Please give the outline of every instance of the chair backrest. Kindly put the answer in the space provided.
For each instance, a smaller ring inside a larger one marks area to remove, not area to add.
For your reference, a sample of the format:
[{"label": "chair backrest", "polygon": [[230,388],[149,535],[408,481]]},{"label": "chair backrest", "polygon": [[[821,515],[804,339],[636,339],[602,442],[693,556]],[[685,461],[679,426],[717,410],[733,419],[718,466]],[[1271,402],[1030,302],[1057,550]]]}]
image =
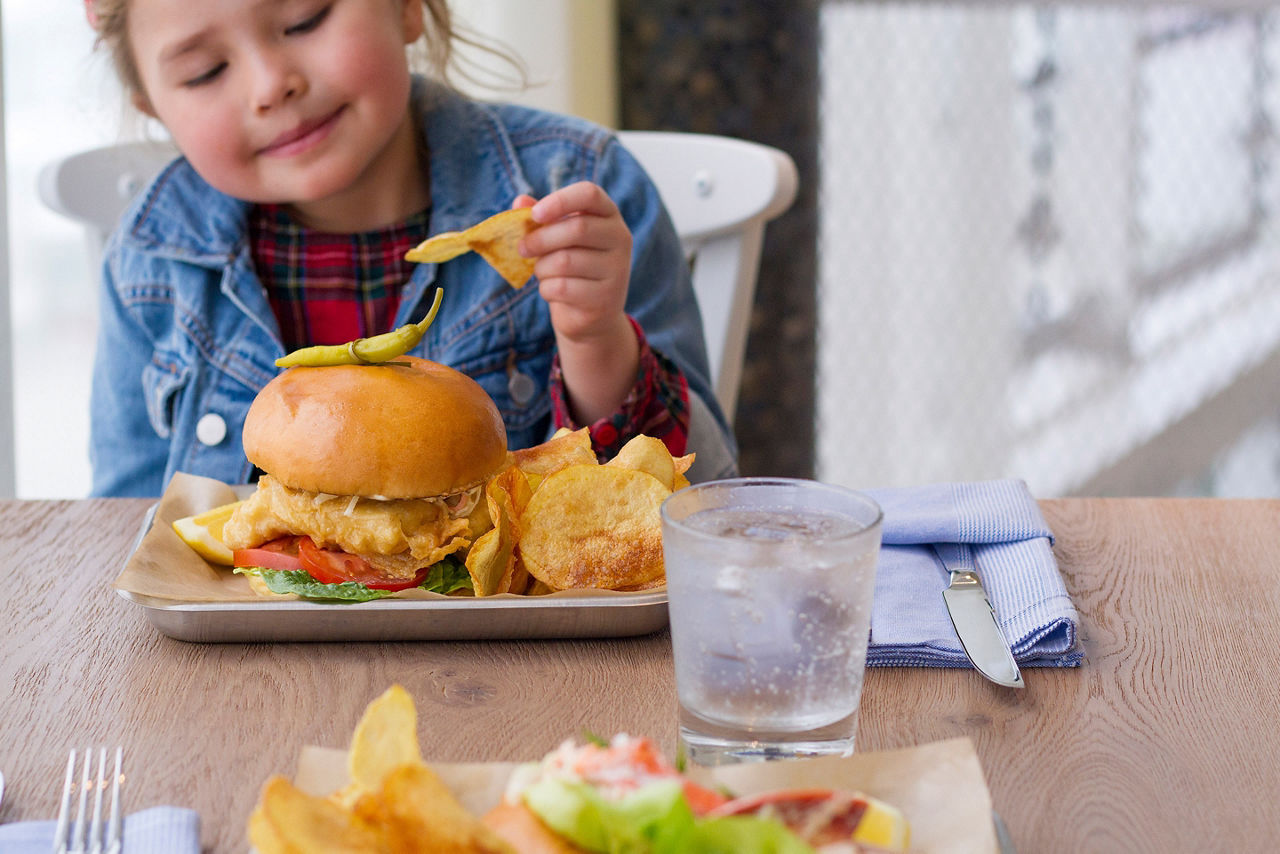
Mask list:
[{"label": "chair backrest", "polygon": [[90,260],[96,268],[105,240],[134,196],[177,154],[170,144],[158,142],[134,142],[113,145],[82,151],[48,163],[41,169],[38,180],[38,196],[47,207],[83,225],[91,251]]},{"label": "chair backrest", "polygon": [[[734,416],[765,224],[788,208],[796,196],[797,174],[792,160],[783,152],[763,145],[725,137],[680,133],[625,131],[618,137],[652,177],[673,219],[693,271],[693,283],[703,318],[714,392],[728,419]],[[120,144],[80,152],[47,164],[39,175],[39,195],[48,207],[85,226],[95,267],[105,240],[132,198],[176,153],[169,144],[142,142]]]}]

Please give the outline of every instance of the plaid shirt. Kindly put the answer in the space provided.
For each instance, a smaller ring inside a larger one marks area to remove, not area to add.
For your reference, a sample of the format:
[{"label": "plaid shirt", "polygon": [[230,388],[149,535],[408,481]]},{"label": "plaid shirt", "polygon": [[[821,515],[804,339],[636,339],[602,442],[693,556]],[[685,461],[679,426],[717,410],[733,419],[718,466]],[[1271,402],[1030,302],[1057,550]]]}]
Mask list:
[{"label": "plaid shirt", "polygon": [[[427,237],[429,211],[418,212],[403,223],[368,232],[341,234],[320,233],[296,223],[280,205],[256,205],[251,212],[249,226],[252,254],[258,276],[264,284],[287,351],[318,344],[337,344],[390,331],[395,320],[402,286],[407,283],[416,265],[403,259],[406,252]],[[679,367],[649,347],[635,319],[630,320],[642,347],[635,385],[616,412],[589,425],[594,449],[601,460],[611,458],[633,435],[646,434],[662,439],[674,456],[686,451],[689,418],[688,385]],[[553,361],[549,387],[555,426],[576,429],[568,408],[558,356]]]}]

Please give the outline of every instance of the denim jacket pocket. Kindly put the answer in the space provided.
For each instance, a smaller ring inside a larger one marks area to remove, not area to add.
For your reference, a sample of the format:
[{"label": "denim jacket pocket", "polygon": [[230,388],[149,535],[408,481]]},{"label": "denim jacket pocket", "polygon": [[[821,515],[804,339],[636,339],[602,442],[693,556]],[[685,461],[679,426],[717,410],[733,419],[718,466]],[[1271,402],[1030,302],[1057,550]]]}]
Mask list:
[{"label": "denim jacket pocket", "polygon": [[165,440],[171,438],[175,419],[176,399],[188,383],[191,371],[190,367],[173,360],[162,362],[154,359],[144,367],[142,373],[142,381],[148,418],[157,435]]}]

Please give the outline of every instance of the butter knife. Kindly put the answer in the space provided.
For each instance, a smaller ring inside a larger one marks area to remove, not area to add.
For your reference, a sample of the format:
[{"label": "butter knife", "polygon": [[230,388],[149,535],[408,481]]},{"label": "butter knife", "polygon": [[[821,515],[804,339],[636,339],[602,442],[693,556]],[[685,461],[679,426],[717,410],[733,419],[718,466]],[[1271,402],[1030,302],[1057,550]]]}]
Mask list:
[{"label": "butter knife", "polygon": [[997,622],[995,612],[976,572],[968,566],[958,565],[943,558],[943,563],[950,573],[950,582],[943,595],[949,615],[966,654],[980,674],[991,681],[1007,687],[1022,688],[1024,683],[1010,647]]}]

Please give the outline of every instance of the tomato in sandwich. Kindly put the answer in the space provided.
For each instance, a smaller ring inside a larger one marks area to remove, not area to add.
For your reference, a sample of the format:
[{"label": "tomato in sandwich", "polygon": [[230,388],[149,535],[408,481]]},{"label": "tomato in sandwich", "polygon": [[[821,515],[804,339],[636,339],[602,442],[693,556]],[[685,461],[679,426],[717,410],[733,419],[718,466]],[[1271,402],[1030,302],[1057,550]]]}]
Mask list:
[{"label": "tomato in sandwich", "polygon": [[298,542],[301,538],[294,535],[273,540],[256,547],[233,550],[233,567],[257,567],[281,571],[295,571],[303,569],[299,557]]},{"label": "tomato in sandwich", "polygon": [[254,548],[233,550],[233,565],[237,567],[256,567],[284,571],[302,570],[319,582],[325,584],[358,583],[375,590],[398,591],[420,586],[430,569],[425,567],[410,579],[388,579],[378,574],[368,562],[362,558],[339,550],[322,549],[308,536],[291,536],[277,539]]},{"label": "tomato in sandwich", "polygon": [[741,797],[715,807],[707,814],[711,816],[754,815],[774,818],[790,829],[800,833],[812,846],[852,840],[869,804],[864,796],[827,789],[816,788],[776,791]]}]

